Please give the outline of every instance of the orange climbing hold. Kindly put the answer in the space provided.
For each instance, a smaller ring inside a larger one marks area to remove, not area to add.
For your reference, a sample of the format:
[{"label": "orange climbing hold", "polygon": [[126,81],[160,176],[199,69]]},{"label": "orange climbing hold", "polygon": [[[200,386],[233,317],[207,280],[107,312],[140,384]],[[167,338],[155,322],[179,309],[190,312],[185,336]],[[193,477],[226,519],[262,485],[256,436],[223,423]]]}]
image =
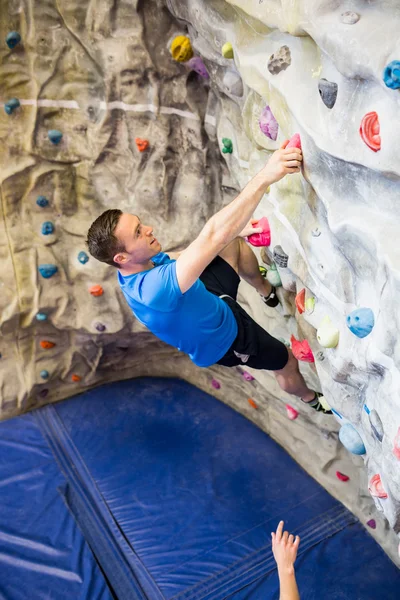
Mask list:
[{"label": "orange climbing hold", "polygon": [[81,377],[79,375],[73,374],[71,378],[73,382],[77,382],[81,381]]},{"label": "orange climbing hold", "polygon": [[139,138],[135,138],[135,142],[139,151],[142,152],[143,152],[149,147],[149,143],[148,140],[143,139]]},{"label": "orange climbing hold", "polygon": [[301,314],[305,312],[305,297],[306,291],[304,287],[296,296],[295,301],[296,307],[299,313]]},{"label": "orange climbing hold", "polygon": [[315,362],[315,358],[307,340],[299,341],[292,334],[291,339],[291,345],[293,354],[297,360],[311,363]]},{"label": "orange climbing hold", "polygon": [[248,402],[252,408],[257,409],[258,409],[258,406],[255,401],[250,398],[248,398]]},{"label": "orange climbing hold", "polygon": [[369,148],[376,152],[380,150],[381,146],[380,127],[378,115],[376,112],[373,111],[366,114],[363,118],[361,122],[360,130],[360,134],[363,140]]},{"label": "orange climbing hold", "polygon": [[382,484],[380,475],[379,474],[375,474],[371,479],[369,483],[369,487],[368,488],[371,495],[380,498],[386,498],[389,496],[388,495],[384,489]]},{"label": "orange climbing hold", "polygon": [[89,290],[90,294],[97,297],[103,295],[104,292],[103,288],[99,285],[93,285]]},{"label": "orange climbing hold", "polygon": [[44,349],[49,349],[53,348],[56,344],[50,341],[46,340],[42,340],[40,343],[40,346]]},{"label": "orange climbing hold", "polygon": [[290,148],[293,147],[301,149],[302,148],[301,144],[301,140],[300,135],[301,134],[297,133],[293,135],[286,147],[286,148]]}]

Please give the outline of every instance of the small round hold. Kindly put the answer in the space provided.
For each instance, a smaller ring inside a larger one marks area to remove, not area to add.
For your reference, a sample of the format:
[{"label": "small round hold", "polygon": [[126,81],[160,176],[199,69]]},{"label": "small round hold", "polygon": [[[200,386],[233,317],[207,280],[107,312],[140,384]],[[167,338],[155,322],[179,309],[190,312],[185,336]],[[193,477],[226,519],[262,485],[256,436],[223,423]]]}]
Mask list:
[{"label": "small round hold", "polygon": [[95,325],[96,330],[100,332],[104,332],[106,330],[106,326],[103,324],[99,322],[98,321]]},{"label": "small round hold", "polygon": [[56,265],[50,264],[44,264],[39,266],[39,271],[42,276],[42,277],[47,279],[53,276],[58,271],[58,267]]},{"label": "small round hold", "polygon": [[233,151],[233,144],[231,139],[227,138],[222,138],[222,142],[223,146],[222,151],[224,153],[232,153]]},{"label": "small round hold", "polygon": [[8,47],[11,49],[15,48],[20,42],[21,41],[21,37],[19,33],[15,31],[11,31],[13,32],[9,32],[6,38],[6,42]]},{"label": "small round hold", "polygon": [[41,231],[43,235],[51,235],[54,231],[54,226],[52,222],[48,221],[47,221],[42,224],[42,229]]},{"label": "small round hold", "polygon": [[358,22],[361,16],[357,13],[352,11],[347,11],[343,13],[342,13],[340,17],[341,22],[345,24],[349,24],[352,25]]},{"label": "small round hold", "polygon": [[40,207],[42,208],[46,207],[49,203],[49,202],[46,197],[42,196],[38,196],[37,201],[36,199],[36,204]]},{"label": "small round hold", "polygon": [[40,342],[40,346],[44,349],[52,349],[56,345],[55,343],[48,340],[41,340]]},{"label": "small round hold", "polygon": [[186,36],[181,35],[174,38],[170,48],[173,59],[178,62],[185,62],[189,60],[193,57],[193,50],[191,44],[190,39]]},{"label": "small round hold", "polygon": [[14,112],[13,111],[20,107],[20,102],[17,98],[13,98],[11,99],[5,103],[4,107],[5,111],[8,115],[10,115]]},{"label": "small round hold", "polygon": [[193,56],[188,62],[187,60],[187,65],[191,70],[196,72],[199,75],[205,79],[209,79],[209,74],[205,65],[201,57],[199,56]]},{"label": "small round hold", "polygon": [[280,245],[276,245],[273,251],[273,257],[276,264],[282,268],[286,268],[288,264],[288,256],[284,251]]},{"label": "small round hold", "polygon": [[328,348],[332,348],[336,347],[339,341],[339,331],[332,323],[328,315],[321,322],[317,330],[317,339],[321,346]]},{"label": "small round hold", "polygon": [[41,322],[42,321],[48,320],[47,319],[47,315],[44,313],[40,313],[40,312],[36,314],[36,319]]},{"label": "small round hold", "polygon": [[212,379],[211,384],[214,389],[220,389],[221,387],[221,385],[219,381],[215,379]]},{"label": "small round hold", "polygon": [[103,295],[104,291],[101,285],[93,285],[89,290],[90,294],[96,297]]},{"label": "small round hold", "polygon": [[242,372],[242,377],[247,381],[253,381],[255,379],[249,372],[245,371]]},{"label": "small round hold", "polygon": [[383,78],[385,85],[391,89],[400,89],[400,60],[393,60],[384,68]]},{"label": "small round hold", "polygon": [[233,59],[234,57],[234,53],[232,45],[230,42],[226,42],[222,47],[221,52],[223,57],[227,59]]},{"label": "small round hold", "polygon": [[61,131],[54,129],[48,131],[48,137],[52,144],[53,143],[54,145],[58,145],[61,141],[63,137],[63,133]]},{"label": "small round hold", "polygon": [[73,382],[77,382],[81,381],[81,377],[79,375],[75,374],[74,373],[71,377],[71,378]]},{"label": "small round hold", "polygon": [[311,231],[313,237],[319,237],[321,234],[321,232],[319,228],[318,227]]},{"label": "small round hold", "polygon": [[83,251],[80,251],[78,255],[78,260],[81,264],[85,264],[89,261],[89,257],[87,253]]},{"label": "small round hold", "polygon": [[353,311],[348,315],[346,320],[349,330],[355,335],[360,338],[364,338],[370,334],[375,324],[374,319],[374,315],[373,311],[369,308],[360,308]]},{"label": "small round hold", "polygon": [[45,380],[49,378],[49,372],[46,370],[42,370],[40,373],[41,378]]},{"label": "small round hold", "polygon": [[139,138],[135,138],[135,142],[138,149],[141,153],[148,149],[149,145],[149,141],[145,139]]},{"label": "small round hold", "polygon": [[331,82],[323,78],[318,82],[319,93],[323,102],[328,107],[326,108],[332,109],[335,104],[337,97],[338,90],[338,86],[335,82]]},{"label": "small round hold", "polygon": [[340,428],[339,433],[339,438],[341,442],[346,449],[353,454],[358,455],[364,455],[366,452],[365,446],[361,437],[358,432],[350,423],[346,423]]},{"label": "small round hold", "polygon": [[376,529],[376,521],[374,519],[370,519],[366,524],[372,529]]}]

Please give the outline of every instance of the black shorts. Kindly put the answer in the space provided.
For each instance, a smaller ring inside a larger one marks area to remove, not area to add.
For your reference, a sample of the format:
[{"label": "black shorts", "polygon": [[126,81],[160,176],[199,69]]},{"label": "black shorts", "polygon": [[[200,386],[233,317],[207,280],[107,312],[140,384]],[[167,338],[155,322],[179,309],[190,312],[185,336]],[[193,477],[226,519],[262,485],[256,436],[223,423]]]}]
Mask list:
[{"label": "black shorts", "polygon": [[279,370],[286,366],[288,359],[288,352],[286,346],[281,342],[273,337],[252,319],[236,300],[240,278],[234,269],[221,257],[217,256],[206,268],[200,277],[208,291],[220,297],[226,295],[222,299],[226,302],[234,314],[238,327],[238,333],[232,345],[224,356],[216,363],[230,367],[240,365],[246,365],[255,369],[274,370]]}]

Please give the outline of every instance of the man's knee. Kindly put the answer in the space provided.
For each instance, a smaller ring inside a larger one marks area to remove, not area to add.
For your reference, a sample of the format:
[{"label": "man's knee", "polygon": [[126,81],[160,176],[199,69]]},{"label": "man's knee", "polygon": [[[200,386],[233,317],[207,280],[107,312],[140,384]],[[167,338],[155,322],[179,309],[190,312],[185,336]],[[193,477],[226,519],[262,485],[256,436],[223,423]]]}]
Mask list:
[{"label": "man's knee", "polygon": [[238,273],[239,267],[239,262],[240,248],[241,242],[245,242],[241,238],[237,237],[228,244],[218,255],[222,258]]}]

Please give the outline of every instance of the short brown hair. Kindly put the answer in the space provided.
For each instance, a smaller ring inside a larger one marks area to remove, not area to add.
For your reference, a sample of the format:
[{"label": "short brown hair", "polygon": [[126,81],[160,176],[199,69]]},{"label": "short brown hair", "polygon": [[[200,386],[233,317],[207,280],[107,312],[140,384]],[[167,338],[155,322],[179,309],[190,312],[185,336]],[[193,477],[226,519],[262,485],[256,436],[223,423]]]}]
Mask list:
[{"label": "short brown hair", "polygon": [[122,211],[118,209],[111,209],[104,212],[93,222],[88,231],[86,243],[91,255],[98,260],[114,267],[120,267],[113,259],[116,253],[125,251],[124,246],[120,242],[114,233],[119,221]]}]

